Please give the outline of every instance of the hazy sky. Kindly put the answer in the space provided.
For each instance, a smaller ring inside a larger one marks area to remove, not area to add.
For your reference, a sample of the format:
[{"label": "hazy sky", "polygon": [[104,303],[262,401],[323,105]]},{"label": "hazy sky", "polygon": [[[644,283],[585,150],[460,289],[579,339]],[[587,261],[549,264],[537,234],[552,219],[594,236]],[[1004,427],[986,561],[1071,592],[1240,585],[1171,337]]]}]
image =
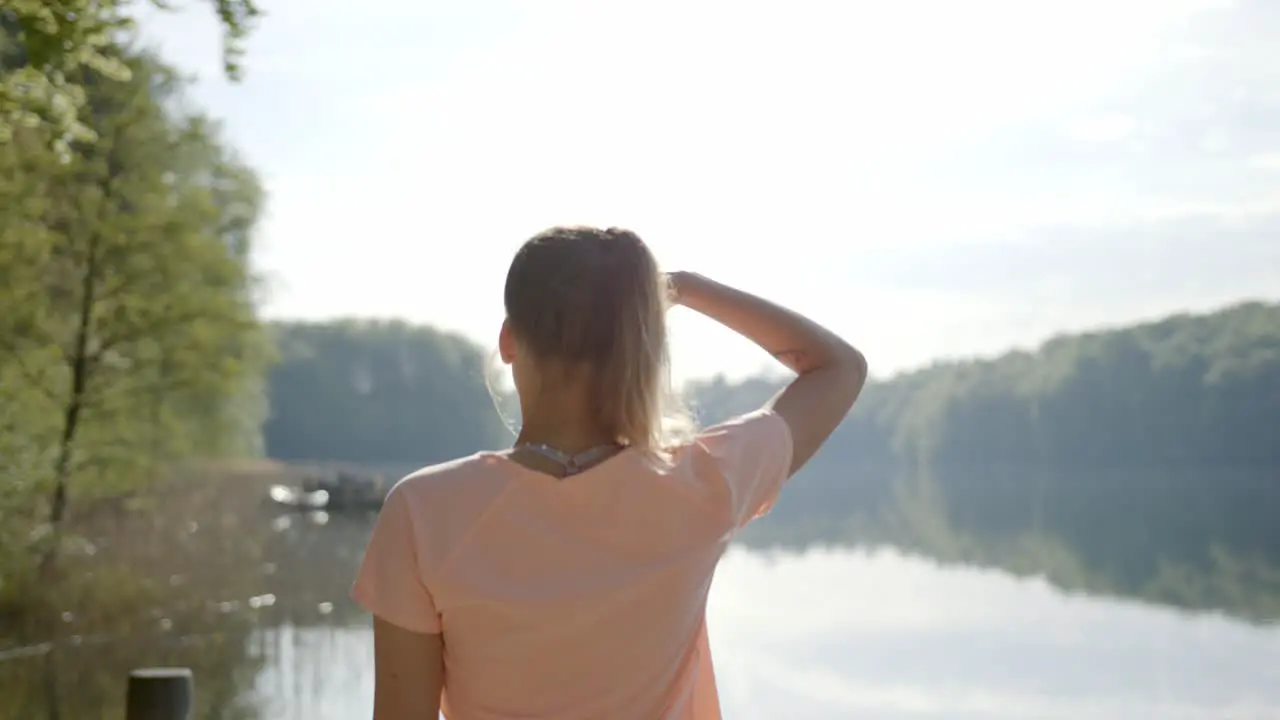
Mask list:
[{"label": "hazy sky", "polygon": [[[272,317],[394,316],[458,330],[490,346],[502,317],[501,286],[510,256],[524,239],[551,223],[622,225],[641,232],[667,268],[694,269],[810,312],[863,348],[880,376],[944,357],[992,354],[1070,330],[1280,295],[1280,54],[1280,4],[1265,0],[910,0],[795,2],[387,0],[260,0],[268,13],[249,45],[246,82],[231,86],[220,77],[217,26],[205,3],[187,1],[184,13],[147,16],[145,34],[170,61],[200,77],[194,99],[226,123],[227,134],[261,173],[270,196],[256,260],[272,285],[264,310]],[[675,323],[674,354],[679,374],[744,373],[769,365],[760,352],[704,320],[681,314]]]}]

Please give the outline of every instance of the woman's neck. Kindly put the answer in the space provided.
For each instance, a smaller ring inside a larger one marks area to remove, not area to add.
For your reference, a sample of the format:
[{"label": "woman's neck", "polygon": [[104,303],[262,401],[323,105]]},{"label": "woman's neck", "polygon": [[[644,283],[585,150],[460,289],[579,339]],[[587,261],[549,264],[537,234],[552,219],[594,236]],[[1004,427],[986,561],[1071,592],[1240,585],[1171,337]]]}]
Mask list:
[{"label": "woman's neck", "polygon": [[577,427],[562,424],[556,425],[532,423],[525,421],[516,439],[516,445],[533,444],[540,444],[548,446],[568,455],[575,455],[599,446],[614,444],[617,440],[599,428]]},{"label": "woman's neck", "polygon": [[602,445],[614,444],[617,439],[585,410],[573,407],[566,403],[559,403],[557,407],[522,407],[522,427],[516,439],[516,444],[543,444],[570,455],[574,455]]}]

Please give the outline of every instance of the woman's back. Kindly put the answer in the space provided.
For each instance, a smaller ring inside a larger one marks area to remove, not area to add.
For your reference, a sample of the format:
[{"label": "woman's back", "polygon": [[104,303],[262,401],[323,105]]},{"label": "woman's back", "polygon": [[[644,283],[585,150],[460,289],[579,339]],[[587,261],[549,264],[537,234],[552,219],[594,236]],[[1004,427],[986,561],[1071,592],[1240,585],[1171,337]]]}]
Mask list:
[{"label": "woman's back", "polygon": [[792,440],[787,424],[772,411],[760,411],[705,431],[662,465],[635,451],[624,451],[581,473],[560,479],[528,468],[499,453],[483,453],[418,472],[399,483],[388,498],[354,589],[354,597],[377,616],[415,632],[443,634],[445,668],[444,709],[457,718],[719,718],[705,623],[705,606],[715,566],[735,530],[771,506],[792,465]]},{"label": "woman's back", "polygon": [[[766,300],[692,274],[663,275],[647,246],[629,230],[570,227],[549,229],[524,242],[508,269],[498,355],[510,367],[522,418],[515,446],[508,454],[484,453],[419,472],[396,485],[379,516],[353,594],[374,616],[376,720],[420,720],[443,708],[450,720],[570,718],[709,719],[720,717],[703,615],[715,565],[734,531],[770,507],[783,483],[816,452],[851,407],[866,377],[866,363],[855,349],[817,324]],[[683,415],[670,392],[666,313],[674,303],[698,312],[749,338],[798,375],[762,409],[683,441],[672,430]]]}]

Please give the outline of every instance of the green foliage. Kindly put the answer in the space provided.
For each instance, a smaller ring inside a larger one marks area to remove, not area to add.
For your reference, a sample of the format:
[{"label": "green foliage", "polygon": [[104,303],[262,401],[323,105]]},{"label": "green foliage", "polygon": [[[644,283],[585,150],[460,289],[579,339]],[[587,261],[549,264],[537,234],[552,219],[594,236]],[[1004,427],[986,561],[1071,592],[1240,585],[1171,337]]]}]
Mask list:
[{"label": "green foliage", "polygon": [[1256,464],[1280,462],[1280,447],[1273,442],[1273,428],[1280,426],[1280,306],[1249,303],[1204,316],[1182,315],[1125,329],[1058,338],[1045,344],[1036,354],[1012,353],[996,360],[943,366],[901,380],[918,384],[910,404],[890,417],[906,452],[935,465],[978,464],[993,461],[1062,467],[1131,464]]},{"label": "green foliage", "polygon": [[[155,635],[156,619],[144,612],[173,588],[146,575],[157,563],[117,563],[106,556],[127,546],[123,532],[98,533],[82,521],[120,513],[128,496],[146,487],[185,457],[239,455],[261,450],[260,425],[265,413],[263,374],[270,355],[269,339],[255,316],[249,265],[250,237],[263,199],[256,176],[220,141],[216,127],[201,115],[182,112],[182,83],[173,71],[146,56],[132,56],[112,46],[98,46],[101,57],[113,57],[127,73],[88,63],[79,72],[84,125],[92,131],[68,138],[59,123],[21,123],[0,146],[0,450],[0,647],[52,642],[56,649],[43,657],[13,661],[0,676],[9,717],[34,717],[46,703],[63,703],[72,715],[118,706],[119,667],[170,660],[194,666],[221,656],[243,657],[248,626],[225,625],[184,657],[167,654],[170,643]],[[57,643],[77,631],[69,618],[89,618],[97,630],[120,625],[129,658],[90,660],[110,669],[113,680],[80,667],[89,658]],[[197,671],[210,676],[215,692],[200,702],[226,702],[232,679],[221,680],[207,664]],[[170,619],[178,628],[203,616],[198,603]],[[223,560],[243,564],[248,548],[219,548]],[[169,528],[154,514],[134,517],[143,528]],[[156,537],[149,545],[172,550],[175,544]],[[0,9],[0,24],[13,20],[8,5]],[[206,587],[190,590],[198,598],[211,592]],[[6,69],[5,83],[21,76]],[[23,676],[34,668],[43,678]]]},{"label": "green foliage", "polygon": [[[130,71],[125,82],[88,74],[86,114],[99,140],[75,145],[65,161],[48,148],[54,129],[45,125],[20,131],[0,152],[0,307],[0,445],[5,446],[0,527],[25,527],[45,515],[58,522],[57,495],[70,485],[84,498],[119,494],[145,482],[169,461],[190,455],[217,456],[253,450],[263,410],[256,386],[269,355],[269,342],[255,316],[248,263],[249,235],[261,205],[262,192],[252,172],[219,140],[216,127],[203,117],[179,112],[182,86],[172,71],[150,58],[119,55]],[[32,489],[59,488],[47,513]]]},{"label": "green foliage", "polygon": [[[97,127],[78,116],[87,96],[82,83],[90,75],[109,81],[126,82],[130,77],[130,66],[115,53],[116,43],[135,26],[129,12],[132,0],[4,0],[0,5],[0,144],[12,141],[14,131],[20,128],[34,129],[47,122],[54,130],[49,139],[55,149],[65,155],[70,143],[92,141]],[[225,72],[233,79],[240,78],[243,44],[254,20],[262,13],[252,0],[211,0],[223,30]],[[155,7],[170,8],[166,0],[149,0]]]},{"label": "green foliage", "polygon": [[[1280,427],[1280,305],[1246,303],[1207,315],[1181,315],[1128,328],[1055,338],[1033,353],[1013,352],[996,359],[942,364],[870,385],[849,417],[814,461],[815,476],[836,479],[858,466],[933,468],[1012,465],[1064,468],[1136,465],[1264,465],[1280,462],[1280,444],[1274,443],[1274,428]],[[739,386],[694,386],[695,399],[713,421],[742,410],[741,397],[756,402],[765,393],[754,383]]]}]

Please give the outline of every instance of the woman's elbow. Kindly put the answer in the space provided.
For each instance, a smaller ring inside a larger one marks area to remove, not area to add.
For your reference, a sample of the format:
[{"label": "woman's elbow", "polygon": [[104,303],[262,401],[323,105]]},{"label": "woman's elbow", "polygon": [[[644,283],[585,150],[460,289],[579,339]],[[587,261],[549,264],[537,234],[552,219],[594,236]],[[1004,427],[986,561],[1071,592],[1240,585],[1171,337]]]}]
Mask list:
[{"label": "woman's elbow", "polygon": [[849,406],[851,407],[861,392],[868,378],[868,363],[862,352],[850,345],[846,345],[838,365],[841,380],[840,385]]},{"label": "woman's elbow", "polygon": [[849,382],[859,388],[866,383],[868,375],[868,363],[862,352],[848,343],[844,343],[839,354],[839,364],[842,376],[846,377]]}]

